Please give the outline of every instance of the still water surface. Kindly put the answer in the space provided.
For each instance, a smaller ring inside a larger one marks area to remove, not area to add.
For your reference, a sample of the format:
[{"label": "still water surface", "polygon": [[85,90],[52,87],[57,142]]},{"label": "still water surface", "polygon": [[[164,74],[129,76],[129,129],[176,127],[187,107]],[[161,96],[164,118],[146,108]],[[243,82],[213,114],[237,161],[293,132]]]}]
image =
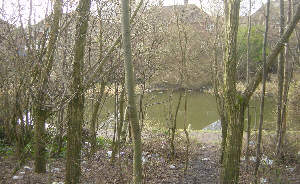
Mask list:
[{"label": "still water surface", "polygon": [[[195,130],[200,130],[219,119],[216,107],[215,97],[211,95],[198,92],[189,92],[188,95],[188,107],[187,105],[188,113],[188,124],[190,124],[191,128]],[[144,105],[148,106],[146,112],[146,119],[158,123],[162,126],[168,127],[169,122],[168,120],[169,108],[169,104],[168,100],[169,98],[170,92],[153,92],[151,93],[145,94],[144,101]],[[275,100],[271,97],[267,97],[265,100],[264,121],[264,129],[274,130],[276,129],[275,118],[276,118],[275,111],[276,104]],[[259,105],[260,101],[258,98],[250,101],[250,106],[251,122],[252,128],[258,127],[259,117]],[[177,120],[177,128],[183,128],[184,124],[184,98],[182,98],[181,104],[179,110]],[[105,107],[106,107],[102,113],[106,117],[113,112],[113,105],[114,101],[113,98],[109,98]],[[177,92],[172,95],[172,111],[174,115],[175,109],[178,103],[179,93]],[[244,122],[247,123],[247,118]]]}]

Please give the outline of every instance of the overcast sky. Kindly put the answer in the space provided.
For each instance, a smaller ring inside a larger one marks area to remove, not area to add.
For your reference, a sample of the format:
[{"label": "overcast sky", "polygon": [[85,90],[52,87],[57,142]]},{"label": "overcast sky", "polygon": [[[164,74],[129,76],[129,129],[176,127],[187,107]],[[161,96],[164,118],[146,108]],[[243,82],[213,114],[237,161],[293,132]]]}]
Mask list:
[{"label": "overcast sky", "polygon": [[[19,12],[18,0],[0,0],[0,18],[7,20],[11,23],[19,24],[19,20],[17,19]],[[32,23],[37,22],[44,18],[46,14],[50,14],[52,8],[46,8],[51,6],[52,0],[32,0],[33,4],[33,8],[32,17],[36,17],[32,21]],[[223,5],[222,0],[189,0],[189,4],[194,4],[198,6],[203,8],[206,12],[211,13],[216,9],[220,9]],[[19,0],[21,9],[21,13],[23,17],[24,26],[25,24],[26,26],[29,13],[29,0]],[[241,14],[246,15],[248,11],[249,5],[249,0],[243,0],[241,4],[241,11],[240,9]],[[164,6],[174,5],[178,5],[183,4],[184,0],[164,0]],[[253,3],[252,12],[255,12],[262,5],[262,1],[265,3],[267,0],[252,0]],[[212,1],[213,2],[220,2],[219,4],[213,5]],[[75,2],[78,0],[69,0]],[[150,0],[151,2],[156,1],[154,0]],[[73,4],[74,9],[76,5]],[[4,12],[2,9],[4,6],[4,10]],[[4,5],[3,7],[3,3],[4,1]],[[66,9],[63,11],[67,11]]]}]

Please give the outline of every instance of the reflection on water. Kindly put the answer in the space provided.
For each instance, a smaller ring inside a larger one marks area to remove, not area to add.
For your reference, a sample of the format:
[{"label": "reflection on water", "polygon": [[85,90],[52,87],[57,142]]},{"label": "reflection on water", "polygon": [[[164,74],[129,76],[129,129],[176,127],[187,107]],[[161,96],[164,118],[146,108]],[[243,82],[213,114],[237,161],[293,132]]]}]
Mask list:
[{"label": "reflection on water", "polygon": [[[193,92],[188,94],[188,124],[191,124],[191,128],[197,130],[203,129],[206,126],[218,120],[219,118],[216,107],[215,97],[211,95],[202,93]],[[151,106],[148,110],[148,115],[151,119],[158,120],[162,122],[167,122],[166,118],[168,117],[169,104],[162,105],[157,105]],[[272,112],[275,106],[272,98],[268,97],[265,101],[265,122],[269,124],[274,121],[274,113]],[[252,119],[252,127],[256,126],[255,125],[255,119],[258,125],[259,105],[259,100],[252,100],[250,104],[251,108],[250,112]],[[147,99],[152,98],[149,96],[153,96],[156,101],[164,101],[168,99],[169,94],[170,93],[166,92],[161,94],[157,93],[148,94]],[[184,104],[182,101],[178,114],[178,120],[177,122],[178,128],[183,128],[184,114]],[[174,93],[172,98],[173,100],[173,113],[178,101],[179,93]],[[269,128],[271,126],[267,125],[269,126],[264,126]]]},{"label": "reflection on water", "polygon": [[[196,92],[188,93],[188,124],[191,124],[191,128],[195,130],[199,130],[212,123],[219,119],[218,114],[216,108],[216,104],[214,96],[207,94]],[[146,118],[152,121],[159,122],[163,126],[167,126],[171,123],[167,120],[169,112],[169,105],[168,101],[170,92],[153,92],[145,95],[143,104],[147,106],[146,114]],[[271,97],[267,97],[265,100],[264,121],[264,129],[275,130],[276,128],[276,124],[275,122],[276,118],[275,110],[276,104],[275,100]],[[250,102],[250,106],[251,122],[252,128],[258,127],[259,119],[259,99],[255,99]],[[101,115],[101,119],[109,116],[113,111],[113,98],[108,99],[106,104]],[[178,114],[177,121],[177,128],[183,128],[184,114],[184,99],[183,97]],[[172,95],[172,109],[173,115],[178,101],[179,95],[178,91]],[[247,123],[247,119],[245,119],[245,124]]]}]

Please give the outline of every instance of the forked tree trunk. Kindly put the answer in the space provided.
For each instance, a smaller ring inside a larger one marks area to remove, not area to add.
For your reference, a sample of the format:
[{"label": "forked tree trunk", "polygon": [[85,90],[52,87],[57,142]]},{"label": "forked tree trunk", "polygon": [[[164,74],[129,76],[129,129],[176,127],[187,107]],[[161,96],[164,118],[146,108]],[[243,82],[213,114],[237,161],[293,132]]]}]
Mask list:
[{"label": "forked tree trunk", "polygon": [[[248,103],[250,98],[258,86],[262,79],[262,69],[259,69],[254,77],[247,85],[245,90],[242,94],[238,94],[236,90],[236,63],[237,59],[236,52],[236,42],[238,27],[239,10],[240,0],[225,0],[226,43],[224,61],[225,68],[224,73],[224,88],[225,108],[226,118],[228,121],[228,132],[221,175],[221,183],[227,184],[230,183],[238,183],[239,175],[239,168],[243,133],[244,115],[245,107]],[[297,10],[291,22],[284,33],[268,56],[266,62],[267,74],[269,71],[279,53],[284,47],[284,45],[288,40],[300,18],[300,6],[298,6]]]},{"label": "forked tree trunk", "polygon": [[134,151],[133,164],[133,183],[138,184],[142,183],[142,147],[140,127],[137,115],[137,112],[135,100],[135,94],[134,90],[135,86],[133,69],[132,58],[131,48],[130,27],[130,22],[129,18],[130,14],[129,9],[129,0],[122,0],[122,17],[121,21],[122,27],[121,26],[122,32],[122,43],[124,55],[125,80],[126,85],[126,89],[128,101],[129,117],[130,120],[133,139],[133,147]]},{"label": "forked tree trunk", "polygon": [[83,78],[82,74],[83,72],[84,58],[84,54],[86,42],[86,35],[88,28],[89,12],[91,4],[91,0],[80,0],[77,9],[77,18],[75,39],[75,43],[73,53],[74,53],[71,92],[74,95],[70,101],[68,105],[68,115],[67,144],[67,151],[66,172],[66,176],[65,180],[67,184],[75,184],[79,183],[81,172],[80,161],[81,155],[82,127],[84,111],[84,93]]}]

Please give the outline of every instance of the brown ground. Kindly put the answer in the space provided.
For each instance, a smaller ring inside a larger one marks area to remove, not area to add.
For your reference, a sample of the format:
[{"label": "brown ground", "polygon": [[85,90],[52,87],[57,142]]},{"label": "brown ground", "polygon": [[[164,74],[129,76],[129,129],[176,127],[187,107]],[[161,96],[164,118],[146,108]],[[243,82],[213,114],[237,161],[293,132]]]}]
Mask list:
[{"label": "brown ground", "polygon": [[[148,134],[144,138],[144,151],[143,155],[146,160],[143,165],[144,169],[144,173],[145,183],[162,184],[172,183],[197,184],[209,184],[218,183],[219,179],[219,149],[220,133],[208,132],[197,133],[192,132],[193,141],[190,150],[190,159],[187,173],[184,176],[185,156],[185,146],[183,137],[177,135],[176,146],[176,158],[171,160],[168,144],[166,140],[166,135],[161,133],[152,134]],[[106,183],[118,183],[123,184],[127,183],[131,180],[132,154],[129,144],[128,146],[122,148],[123,155],[117,161],[118,164],[112,165],[107,154],[108,148],[101,148],[94,156],[89,157],[83,153],[82,168],[82,183],[95,183],[99,184]],[[0,158],[0,184],[37,184],[35,183],[45,184],[64,181],[64,171],[65,160],[61,158],[59,159],[52,159],[49,161],[47,173],[43,174],[36,174],[31,170],[20,169],[15,175],[25,176],[21,180],[12,180],[13,175],[12,173],[16,164],[16,160],[11,156],[6,156],[2,155]],[[296,162],[292,162],[284,170],[281,177],[282,183],[290,183],[295,184],[300,183],[300,169]],[[241,183],[250,183],[253,163],[248,164],[244,161],[241,162]],[[273,166],[261,166],[265,173],[264,178],[268,179],[268,183],[278,183],[273,181],[272,182],[274,170]],[[29,160],[24,164],[33,169],[33,161]],[[245,170],[247,166],[250,166],[250,171]],[[88,146],[85,146],[83,150],[88,150]]]}]

